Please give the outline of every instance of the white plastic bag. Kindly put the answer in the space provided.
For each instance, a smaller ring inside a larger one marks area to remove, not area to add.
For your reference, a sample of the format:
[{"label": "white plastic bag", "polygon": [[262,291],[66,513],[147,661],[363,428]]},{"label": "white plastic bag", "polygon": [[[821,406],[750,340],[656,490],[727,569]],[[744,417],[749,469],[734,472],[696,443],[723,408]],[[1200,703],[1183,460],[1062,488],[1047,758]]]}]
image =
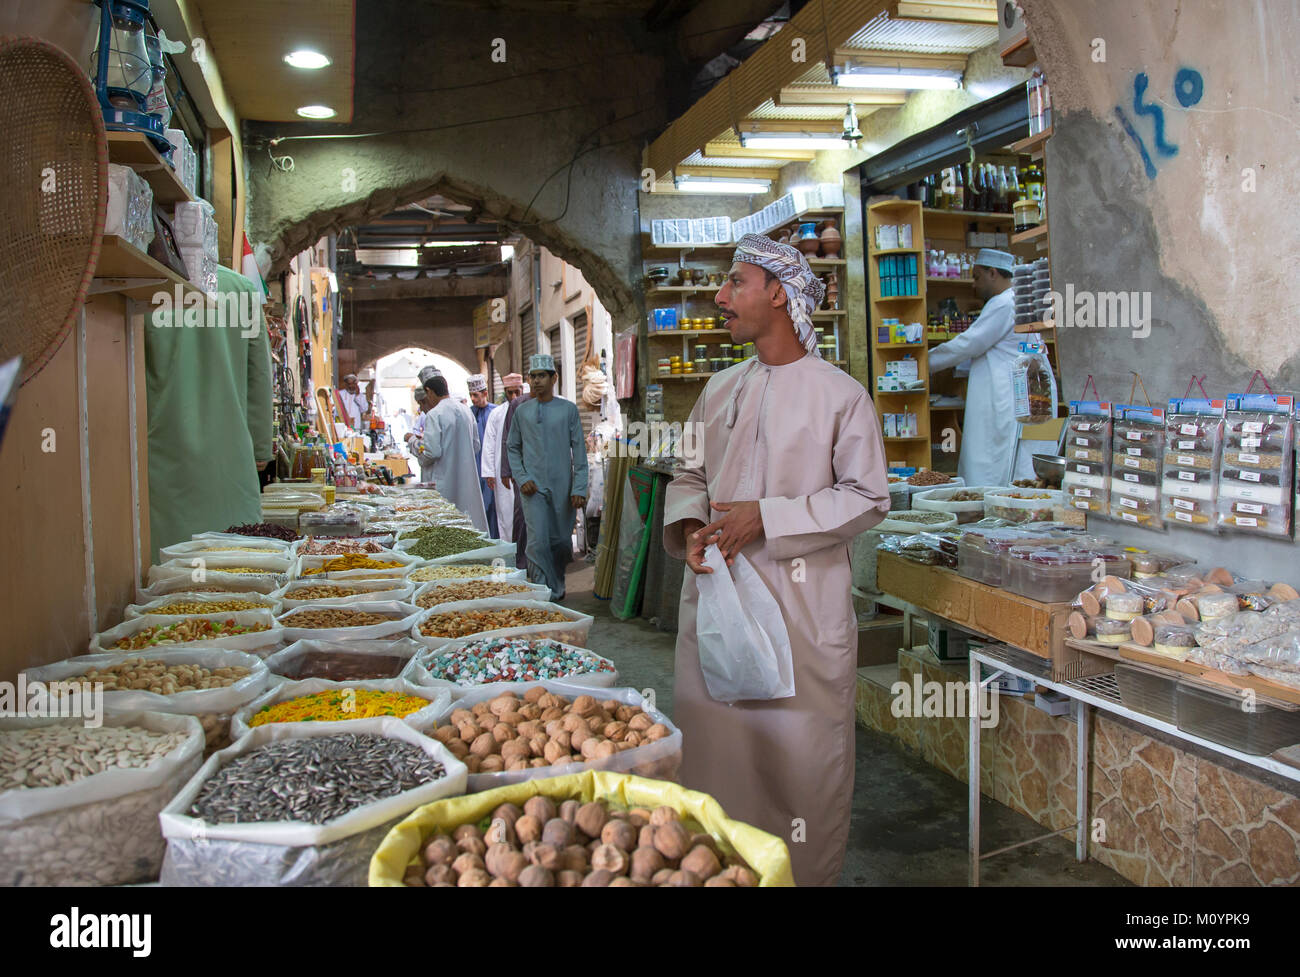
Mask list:
[{"label": "white plastic bag", "polygon": [[[281,642],[281,628],[269,608],[244,611],[185,615],[146,615],[126,620],[117,626],[94,636],[89,647],[90,653],[107,653],[147,655],[165,651],[221,649],[237,651],[246,651]],[[117,643],[155,626],[174,624],[189,619],[199,619],[217,621],[232,621],[238,625],[267,624],[269,629],[213,637],[203,640],[152,645],[144,648],[120,648]]]},{"label": "white plastic bag", "polygon": [[[229,748],[211,756],[157,817],[167,844],[160,880],[164,885],[366,885],[370,859],[392,825],[418,807],[437,799],[464,794],[468,769],[442,745],[398,719],[386,718],[312,724],[271,724],[254,729]],[[446,776],[402,793],[363,805],[321,825],[290,821],[239,823],[211,823],[188,814],[204,783],[232,758],[281,740],[334,735],[341,733],[376,734],[414,744],[443,765]]]},{"label": "white plastic bag", "polygon": [[[291,642],[306,639],[337,641],[365,639],[396,638],[408,633],[426,611],[413,605],[397,601],[362,601],[345,605],[306,603],[287,611],[279,617],[279,621],[283,629],[280,636],[283,640]],[[337,628],[315,628],[294,626],[293,619],[297,615],[309,610],[343,610],[391,615],[391,619],[381,623]]]},{"label": "white plastic bag", "polygon": [[155,566],[150,568],[148,575],[148,587],[136,589],[136,602],[143,604],[164,596],[180,593],[255,593],[276,597],[288,581],[283,574],[253,574],[225,573],[211,569],[201,573],[192,568],[170,567],[166,569]]},{"label": "white plastic bag", "polygon": [[[429,686],[422,687],[401,678],[376,680],[334,681],[318,678],[280,682],[236,711],[231,722],[231,739],[238,739],[258,726],[250,726],[250,720],[264,708],[299,697],[325,691],[351,689],[398,693],[426,699],[429,703],[415,712],[403,717],[394,717],[421,731],[431,730],[437,717],[445,712],[451,701],[451,690]],[[263,725],[320,725],[314,721],[306,720]],[[385,718],[381,717],[358,717],[340,722],[357,722],[364,718]]]},{"label": "white plastic bag", "polygon": [[424,610],[411,629],[410,637],[429,648],[440,648],[461,638],[425,635],[420,628],[428,618],[438,614],[466,611],[487,611],[518,607],[563,613],[569,620],[478,632],[464,638],[525,637],[547,638],[580,647],[586,647],[594,618],[552,602],[516,600],[505,598],[485,598],[479,600],[452,602]]},{"label": "white plastic bag", "polygon": [[297,558],[290,572],[293,579],[313,580],[318,582],[342,580],[397,579],[404,581],[412,568],[421,563],[419,559],[395,550],[386,550],[378,553],[356,554],[380,563],[398,563],[397,567],[385,568],[361,568],[349,570],[331,570],[307,574],[307,570],[319,570],[329,561],[343,559],[339,556],[323,555],[302,555]]},{"label": "white plastic bag", "polygon": [[[508,566],[504,560],[498,558],[487,564],[454,563],[446,564],[423,563],[412,570],[407,580],[416,585],[435,581],[460,582],[475,579],[484,579],[501,582],[527,582],[527,570],[517,569],[511,562]],[[477,565],[494,567],[489,573],[469,572],[457,577],[436,577],[423,575],[433,570],[436,566],[454,569],[461,566],[467,567]]]},{"label": "white plastic bag", "polygon": [[291,545],[284,541],[228,535],[220,537],[196,538],[159,549],[160,560],[163,565],[183,560],[188,567],[190,559],[196,556],[207,558],[212,556],[229,557],[238,557],[242,555],[257,556],[290,557]]},{"label": "white plastic bag", "polygon": [[351,640],[343,642],[315,639],[305,639],[297,641],[267,657],[264,662],[271,673],[271,685],[286,681],[329,676],[319,675],[301,675],[300,671],[305,657],[316,655],[326,656],[336,654],[350,658],[372,656],[378,659],[389,658],[398,658],[403,660],[400,665],[394,665],[395,671],[390,676],[379,676],[393,678],[404,677],[413,655],[424,647],[404,636],[396,639]]},{"label": "white plastic bag", "polygon": [[178,570],[191,573],[201,582],[204,576],[216,572],[225,572],[231,569],[257,569],[273,575],[287,575],[294,560],[289,550],[268,549],[263,552],[228,552],[224,551],[191,553],[156,565],[158,571]]},{"label": "white plastic bag", "polygon": [[[117,885],[149,882],[157,877],[165,847],[158,823],[159,812],[200,766],[204,736],[195,717],[141,712],[105,714],[104,727],[134,726],[160,733],[185,732],[184,744],[143,768],[112,768],[72,783],[55,787],[17,788],[0,791],[0,885]],[[0,729],[24,729],[53,724],[80,725],[81,720],[11,719],[0,719]]]},{"label": "white plastic bag", "polygon": [[523,697],[528,690],[537,686],[571,701],[580,696],[589,695],[600,701],[615,700],[621,704],[639,707],[655,721],[669,729],[669,736],[616,753],[609,757],[564,765],[548,765],[520,770],[468,774],[467,794],[525,781],[593,770],[627,773],[656,780],[676,781],[681,763],[683,735],[667,716],[652,707],[648,700],[633,688],[593,688],[562,681],[542,681],[527,683],[499,684],[476,687],[452,702],[437,719],[439,726],[445,725],[458,709],[470,710],[475,704],[507,694]]},{"label": "white plastic bag", "polygon": [[172,645],[132,652],[113,652],[80,656],[25,671],[29,681],[52,682],[84,674],[92,668],[101,670],[131,659],[143,659],[178,665],[197,665],[205,668],[244,667],[250,673],[229,686],[180,692],[168,695],[141,690],[105,690],[104,695],[105,710],[113,712],[145,711],[196,716],[203,728],[207,754],[226,747],[233,738],[230,731],[230,718],[239,708],[262,694],[269,682],[269,670],[261,659],[251,654],[221,649],[197,650],[162,650],[169,648],[188,647]]},{"label": "white plastic bag", "polygon": [[[490,563],[497,558],[512,562],[516,551],[516,543],[484,538],[484,547],[422,561],[429,565],[446,565],[456,563]],[[417,540],[399,540],[395,547],[400,552],[406,553]]]},{"label": "white plastic bag", "polygon": [[[143,616],[158,617],[170,606],[182,603],[192,603],[202,605],[212,605],[237,600],[255,602],[277,615],[281,612],[282,602],[277,596],[260,594],[255,592],[244,594],[235,593],[225,594],[181,591],[141,603],[128,605],[124,612],[124,619],[129,620]],[[223,613],[220,610],[202,613]],[[174,611],[168,613],[172,616],[177,616]]]},{"label": "white plastic bag", "polygon": [[[281,599],[282,607],[286,611],[309,604],[324,606],[341,606],[367,601],[387,601],[410,602],[413,585],[401,579],[393,578],[374,580],[319,580],[314,576],[293,580],[285,589]],[[329,598],[296,599],[294,594],[308,587],[331,585],[358,590],[358,594]]]},{"label": "white plastic bag", "polygon": [[[450,688],[453,696],[459,696],[472,689],[477,690],[490,687],[504,692],[526,683],[503,681],[490,683],[456,682],[434,676],[438,660],[477,642],[509,639],[480,638],[476,636],[471,638],[457,639],[435,649],[421,647],[411,659],[403,675],[407,680],[419,685]],[[565,650],[579,654],[590,661],[591,671],[560,676],[552,680],[589,688],[609,688],[618,684],[618,672],[613,662],[588,649],[557,642]],[[612,671],[597,671],[601,664],[609,665]],[[517,639],[522,640],[553,640],[549,639]]]},{"label": "white plastic bag", "polygon": [[781,699],[795,695],[791,646],[781,610],[762,579],[742,555],[737,554],[730,569],[716,544],[710,544],[705,550],[705,563],[714,572],[695,575],[699,596],[697,615],[697,639],[700,664],[710,696],[720,702]]},{"label": "white plastic bag", "polygon": [[[480,578],[480,582],[506,583],[525,589],[498,595],[503,598],[521,600],[550,601],[550,588],[543,584],[533,584],[524,579],[502,580],[491,578]],[[419,602],[420,597],[432,591],[465,584],[473,581],[462,578],[457,579],[441,579],[418,585],[411,596],[411,603],[424,607]]]}]

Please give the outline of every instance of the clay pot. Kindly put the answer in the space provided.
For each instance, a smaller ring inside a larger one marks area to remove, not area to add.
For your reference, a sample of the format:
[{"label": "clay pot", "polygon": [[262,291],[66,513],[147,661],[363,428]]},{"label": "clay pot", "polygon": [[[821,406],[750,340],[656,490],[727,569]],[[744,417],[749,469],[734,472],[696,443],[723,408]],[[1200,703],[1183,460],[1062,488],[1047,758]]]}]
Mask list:
[{"label": "clay pot", "polygon": [[828,219],[823,223],[819,238],[823,257],[830,258],[838,257],[842,246],[842,236],[833,219]]},{"label": "clay pot", "polygon": [[801,226],[798,239],[794,242],[797,248],[806,256],[811,257],[816,255],[820,249],[820,241],[812,223],[808,223]]},{"label": "clay pot", "polygon": [[826,297],[826,308],[830,310],[839,310],[839,298],[838,281],[836,276],[830,275],[827,280]]}]

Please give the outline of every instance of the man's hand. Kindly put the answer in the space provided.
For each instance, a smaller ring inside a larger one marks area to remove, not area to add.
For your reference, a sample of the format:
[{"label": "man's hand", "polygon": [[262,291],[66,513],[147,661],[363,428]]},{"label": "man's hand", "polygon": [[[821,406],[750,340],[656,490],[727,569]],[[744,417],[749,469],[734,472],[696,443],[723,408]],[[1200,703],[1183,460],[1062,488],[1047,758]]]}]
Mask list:
[{"label": "man's hand", "polygon": [[531,496],[537,492],[537,484],[532,480],[530,480],[520,485],[520,491],[526,496]]},{"label": "man's hand", "polygon": [[580,510],[586,505],[586,497],[579,495],[571,495],[570,500],[572,507],[576,510]]},{"label": "man's hand", "polygon": [[704,562],[704,553],[708,540],[701,531],[704,527],[704,523],[699,520],[689,519],[683,521],[683,530],[685,542],[685,562],[692,571],[697,574],[714,572]]},{"label": "man's hand", "polygon": [[485,480],[487,485],[489,489],[495,489],[496,485],[496,477],[486,477]]},{"label": "man's hand", "polygon": [[265,471],[267,467],[271,462],[271,459],[269,459],[260,462],[256,465],[259,471]]},{"label": "man's hand", "polygon": [[501,476],[501,483],[504,488],[508,489],[512,489],[512,478],[505,476]]},{"label": "man's hand", "polygon": [[716,502],[711,503],[712,509],[725,513],[723,517],[704,527],[698,534],[706,539],[718,533],[717,542],[728,566],[732,565],[735,557],[749,543],[762,537],[764,533],[759,503],[754,501],[732,503]]}]

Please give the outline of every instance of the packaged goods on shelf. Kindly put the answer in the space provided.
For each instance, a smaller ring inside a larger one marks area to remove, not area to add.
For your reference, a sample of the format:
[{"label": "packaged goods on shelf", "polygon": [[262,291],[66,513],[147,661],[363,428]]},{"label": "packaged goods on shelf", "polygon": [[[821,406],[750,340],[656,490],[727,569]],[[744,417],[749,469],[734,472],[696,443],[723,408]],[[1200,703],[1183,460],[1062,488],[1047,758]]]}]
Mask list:
[{"label": "packaged goods on shelf", "polygon": [[1243,394],[1227,397],[1225,405],[1225,436],[1234,443],[1233,449],[1223,448],[1219,463],[1218,524],[1223,529],[1283,537],[1290,537],[1293,495],[1292,422],[1293,398],[1269,394]]},{"label": "packaged goods on shelf", "polygon": [[177,247],[183,250],[190,249],[200,249],[217,259],[218,255],[218,229],[213,206],[208,201],[200,199],[196,201],[182,201],[175,205],[173,225]]},{"label": "packaged goods on shelf", "polygon": [[164,133],[172,146],[172,166],[181,182],[192,196],[197,196],[197,172],[198,168],[197,153],[193,148],[183,130],[169,127]]},{"label": "packaged goods on shelf", "polygon": [[1110,498],[1110,514],[1112,518],[1158,530],[1164,526],[1160,489],[1166,424],[1165,409],[1147,406],[1120,405],[1115,408],[1112,432],[1113,449],[1111,463]]},{"label": "packaged goods on shelf", "polygon": [[1109,515],[1110,465],[1111,461],[1112,419],[1111,405],[1107,402],[1093,401],[1071,401],[1064,447],[1066,470],[1061,483],[1065,504],[1072,508],[1099,515]]},{"label": "packaged goods on shelf", "polygon": [[1055,377],[1043,346],[1021,342],[1020,354],[1013,364],[1011,372],[1013,407],[1018,423],[1029,425],[1045,423],[1056,416],[1057,393]]},{"label": "packaged goods on shelf", "polygon": [[191,284],[208,295],[215,295],[217,291],[217,275],[218,259],[202,248],[179,248],[179,254],[187,270],[187,277]]},{"label": "packaged goods on shelf", "polygon": [[147,252],[154,237],[153,206],[153,189],[132,167],[109,163],[108,168],[108,197],[104,233],[121,237],[137,249]]}]

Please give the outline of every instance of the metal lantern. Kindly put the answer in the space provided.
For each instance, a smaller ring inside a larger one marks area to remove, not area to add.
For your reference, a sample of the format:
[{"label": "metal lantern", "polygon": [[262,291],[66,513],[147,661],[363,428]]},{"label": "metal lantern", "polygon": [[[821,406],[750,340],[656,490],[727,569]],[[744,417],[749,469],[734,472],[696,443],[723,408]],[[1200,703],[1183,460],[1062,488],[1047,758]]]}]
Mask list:
[{"label": "metal lantern", "polygon": [[151,87],[146,99],[145,109],[147,113],[158,118],[165,130],[171,119],[171,109],[167,99],[165,80],[167,74],[166,65],[159,37],[153,34],[146,34],[145,39],[151,70]]},{"label": "metal lantern", "polygon": [[90,65],[92,78],[107,130],[144,132],[162,153],[170,148],[161,119],[147,111],[147,100],[153,85],[153,70],[146,44],[145,25],[149,14],[148,0],[95,0],[101,11],[99,27]]}]

